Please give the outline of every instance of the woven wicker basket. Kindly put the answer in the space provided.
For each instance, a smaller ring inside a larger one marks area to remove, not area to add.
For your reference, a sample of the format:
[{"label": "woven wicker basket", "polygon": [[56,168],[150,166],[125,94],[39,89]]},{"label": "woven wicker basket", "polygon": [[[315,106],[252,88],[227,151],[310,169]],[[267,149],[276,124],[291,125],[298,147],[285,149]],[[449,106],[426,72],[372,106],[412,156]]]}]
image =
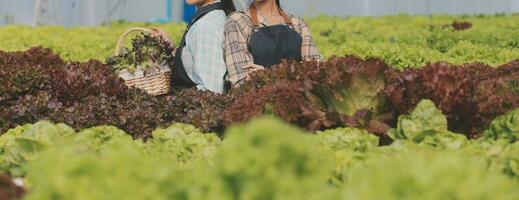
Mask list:
[{"label": "woven wicker basket", "polygon": [[[154,96],[158,96],[162,95],[167,94],[171,91],[171,72],[169,68],[165,62],[161,65],[153,66],[148,70],[144,71],[140,70],[134,72],[130,72],[126,70],[123,70],[117,75],[125,81],[125,85],[129,87],[136,87],[145,91],[149,94]],[[115,56],[119,55],[122,51],[126,37],[132,33],[137,32],[147,32],[152,33],[155,31],[150,29],[144,28],[135,27],[129,29],[120,36],[115,49]]]}]

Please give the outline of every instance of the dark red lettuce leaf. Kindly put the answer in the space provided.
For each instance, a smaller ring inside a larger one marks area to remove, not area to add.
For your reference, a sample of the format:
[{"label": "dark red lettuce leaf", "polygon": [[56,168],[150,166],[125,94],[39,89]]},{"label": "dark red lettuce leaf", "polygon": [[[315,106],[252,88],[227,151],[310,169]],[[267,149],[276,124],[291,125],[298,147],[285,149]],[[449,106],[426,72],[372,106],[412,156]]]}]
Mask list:
[{"label": "dark red lettuce leaf", "polygon": [[463,21],[454,21],[452,24],[452,28],[457,31],[461,31],[470,29],[473,26],[472,23]]},{"label": "dark red lettuce leaf", "polygon": [[127,89],[122,79],[118,78],[111,70],[109,66],[105,65],[98,61],[93,60],[83,63],[78,63],[76,62],[68,64],[61,68],[46,72],[52,74],[53,79],[51,80],[50,85],[52,87],[53,97],[59,99],[64,103],[74,103],[88,96],[99,96],[103,95],[108,96],[115,96],[122,97],[127,94]]},{"label": "dark red lettuce leaf", "polygon": [[[395,121],[394,117],[387,117],[391,109],[387,109],[383,93],[386,83],[384,71],[390,67],[378,59],[370,59],[366,60],[353,56],[334,57],[324,63],[310,62],[292,62],[286,61],[271,69],[260,72],[252,76],[251,80],[232,94],[245,93],[242,98],[237,99],[243,104],[234,104],[229,113],[234,113],[227,117],[227,121],[239,121],[263,114],[270,110],[264,108],[267,106],[288,104],[286,99],[277,98],[276,93],[282,92],[286,98],[298,99],[289,101],[292,107],[278,110],[273,113],[288,121],[313,130],[328,128],[335,126],[345,125],[364,128],[371,124],[382,124],[386,121],[377,123],[370,121],[381,118],[377,115],[384,115],[387,122]],[[303,111],[299,107],[308,107],[308,105],[317,105],[308,110],[310,118],[302,121],[303,116],[287,114],[287,109]],[[381,132],[389,126],[382,128],[376,128]],[[358,112],[370,113],[358,116]]]},{"label": "dark red lettuce leaf", "polygon": [[246,83],[238,88],[233,88],[229,93],[235,96],[240,94],[245,93],[251,90],[258,89],[274,84],[281,80],[289,81],[293,81],[303,83],[302,87],[311,87],[312,80],[308,76],[309,72],[313,70],[319,70],[320,63],[315,61],[303,62],[297,62],[285,60],[279,64],[272,68],[256,72],[251,75],[251,80],[246,82]]},{"label": "dark red lettuce leaf", "polygon": [[447,117],[452,130],[473,134],[475,130],[472,130],[476,122],[473,117],[477,114],[477,103],[473,102],[471,96],[478,82],[476,78],[463,67],[453,65],[443,62],[430,64],[420,69],[411,69],[400,72],[394,70],[389,72],[392,79],[390,80],[391,84],[386,89],[386,94],[388,99],[398,110],[400,114],[408,114],[422,99],[431,99]]},{"label": "dark red lettuce leaf", "polygon": [[474,96],[474,101],[477,102],[478,115],[481,119],[481,125],[484,125],[479,129],[483,129],[496,117],[505,113],[511,112],[513,110],[519,107],[519,70],[506,76],[497,76],[494,78],[486,80],[480,83],[477,87]]},{"label": "dark red lettuce leaf", "polygon": [[81,129],[104,124],[117,126],[135,137],[147,137],[155,128],[169,125],[173,120],[168,108],[166,101],[152,97],[139,90],[127,88],[122,81],[112,73],[108,66],[94,60],[83,63],[67,63],[47,49],[39,48],[33,48],[25,52],[0,53],[0,79],[4,84],[0,85],[0,118],[0,132],[4,132],[10,128],[27,123],[33,123],[40,120],[48,120],[67,123],[76,129]]},{"label": "dark red lettuce leaf", "polygon": [[422,99],[430,99],[438,106],[447,117],[449,121],[449,130],[456,132],[463,133],[471,137],[477,137],[488,125],[492,119],[499,115],[506,113],[519,106],[516,101],[518,97],[517,93],[514,93],[514,83],[517,79],[519,70],[519,66],[515,61],[498,68],[494,68],[480,63],[474,63],[462,65],[453,65],[448,63],[442,62],[431,64],[419,69],[411,69],[402,71],[392,70],[386,70],[386,76],[390,83],[385,90],[386,97],[399,112],[399,114],[408,114]]},{"label": "dark red lettuce leaf", "polygon": [[253,118],[265,115],[274,115],[289,123],[295,124],[310,130],[316,130],[333,125],[333,122],[328,120],[324,111],[323,107],[319,104],[319,100],[306,91],[305,87],[301,87],[300,83],[296,81],[280,80],[259,89],[255,89],[240,95],[232,105],[225,111],[225,121],[227,125],[235,123],[245,122]]},{"label": "dark red lettuce leaf", "polygon": [[196,89],[189,89],[173,93],[173,94],[162,98],[166,99],[169,111],[167,111],[176,122],[179,122],[192,124],[206,132],[212,132],[223,133],[224,129],[224,118],[223,114],[225,109],[229,107],[233,100],[232,95],[222,95],[207,91],[200,91]]},{"label": "dark red lettuce leaf", "polygon": [[35,47],[23,52],[17,52],[7,53],[0,50],[0,103],[4,103],[9,100],[13,100],[18,96],[22,96],[28,94],[34,94],[41,90],[48,89],[49,83],[52,79],[51,74],[45,73],[52,69],[61,67],[65,65],[65,63],[58,55],[54,54],[48,49],[44,49],[39,47]]}]

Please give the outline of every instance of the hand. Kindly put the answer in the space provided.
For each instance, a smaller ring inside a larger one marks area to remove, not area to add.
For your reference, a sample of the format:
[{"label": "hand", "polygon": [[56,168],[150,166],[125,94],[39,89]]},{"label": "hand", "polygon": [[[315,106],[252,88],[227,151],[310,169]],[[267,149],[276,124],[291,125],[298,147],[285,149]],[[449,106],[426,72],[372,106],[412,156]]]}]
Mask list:
[{"label": "hand", "polygon": [[244,69],[248,69],[250,74],[251,73],[258,71],[263,70],[266,68],[260,65],[254,64],[250,64],[246,66],[245,65]]},{"label": "hand", "polygon": [[165,40],[166,41],[171,43],[171,39],[167,33],[163,30],[159,28],[153,27],[149,28],[154,31],[151,35],[153,37],[159,37]]},{"label": "hand", "polygon": [[171,40],[171,39],[167,33],[163,30],[159,28],[153,27],[149,28],[154,31],[151,35],[152,37],[156,37],[161,38],[167,42],[171,43],[170,44],[174,49],[172,53],[172,55],[176,55],[177,48],[176,48],[174,43]]},{"label": "hand", "polygon": [[247,75],[246,78],[247,81],[251,80],[251,75],[256,72],[259,71],[263,70],[266,68],[260,65],[252,64],[251,64],[247,66],[243,69],[247,69],[249,70]]}]

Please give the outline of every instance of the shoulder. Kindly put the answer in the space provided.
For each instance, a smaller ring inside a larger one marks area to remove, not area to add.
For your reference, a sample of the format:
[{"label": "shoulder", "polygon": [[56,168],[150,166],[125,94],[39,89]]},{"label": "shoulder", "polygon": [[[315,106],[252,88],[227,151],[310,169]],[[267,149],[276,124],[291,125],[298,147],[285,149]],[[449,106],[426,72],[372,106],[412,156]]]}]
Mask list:
[{"label": "shoulder", "polygon": [[230,14],[227,18],[227,22],[230,23],[236,23],[243,24],[251,21],[250,15],[248,9],[245,10],[237,11]]},{"label": "shoulder", "polygon": [[244,33],[243,34],[247,37],[248,33],[250,33],[253,27],[251,18],[248,9],[244,10],[238,11],[232,13],[228,16],[226,21],[225,30],[226,34],[238,32]]},{"label": "shoulder", "polygon": [[209,13],[205,16],[198,20],[191,28],[190,32],[197,32],[204,31],[202,32],[222,31],[224,30],[225,24],[226,16],[224,12],[220,10],[216,10]]},{"label": "shoulder", "polygon": [[286,13],[288,17],[292,20],[293,26],[297,33],[302,34],[306,32],[308,32],[304,30],[308,30],[308,26],[304,18],[297,16],[294,15],[289,13]]},{"label": "shoulder", "polygon": [[243,18],[243,17],[248,18],[250,18],[250,12],[248,8],[246,9],[240,10],[233,12],[232,13],[228,15],[228,20],[231,19],[237,20]]},{"label": "shoulder", "polygon": [[206,25],[215,24],[219,25],[220,24],[224,24],[226,20],[226,15],[224,11],[220,10],[217,10],[209,12],[206,16],[205,16],[199,20],[196,24],[201,24]]},{"label": "shoulder", "polygon": [[287,12],[285,12],[290,19],[291,19],[293,24],[296,26],[306,26],[306,23],[303,17],[300,17]]}]

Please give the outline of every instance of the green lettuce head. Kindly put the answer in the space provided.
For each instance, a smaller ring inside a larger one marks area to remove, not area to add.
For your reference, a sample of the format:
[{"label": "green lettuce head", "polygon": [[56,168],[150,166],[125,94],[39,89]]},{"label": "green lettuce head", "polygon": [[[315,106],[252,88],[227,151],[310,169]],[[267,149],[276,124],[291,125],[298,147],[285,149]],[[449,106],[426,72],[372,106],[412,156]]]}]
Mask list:
[{"label": "green lettuce head", "polygon": [[484,137],[490,139],[494,140],[503,139],[507,140],[513,143],[519,140],[519,108],[507,114],[497,117],[491,124],[489,128],[484,133]]},{"label": "green lettuce head", "polygon": [[432,146],[444,148],[459,148],[463,146],[467,143],[467,139],[464,135],[452,133],[448,129],[448,125],[446,117],[442,113],[434,104],[431,100],[422,100],[410,115],[404,115],[399,117],[397,127],[398,128],[389,130],[389,135],[393,140],[400,141],[402,140]]}]

